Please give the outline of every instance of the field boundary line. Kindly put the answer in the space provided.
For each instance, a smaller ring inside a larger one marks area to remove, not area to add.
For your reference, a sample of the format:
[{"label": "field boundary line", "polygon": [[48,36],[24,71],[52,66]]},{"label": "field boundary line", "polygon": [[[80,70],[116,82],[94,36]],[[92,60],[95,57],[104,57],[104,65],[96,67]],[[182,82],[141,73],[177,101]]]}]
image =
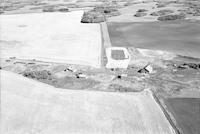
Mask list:
[{"label": "field boundary line", "polygon": [[152,93],[153,97],[158,105],[159,105],[165,116],[170,124],[174,130],[176,134],[182,134],[182,133],[181,129],[177,126],[176,121],[173,120],[171,116],[173,116],[169,113],[168,112],[164,107],[162,104],[162,103],[159,99],[157,95],[153,92]]},{"label": "field boundary line", "polygon": [[102,35],[104,48],[111,47],[112,46],[109,35],[107,24],[106,22],[102,22],[101,25]]}]

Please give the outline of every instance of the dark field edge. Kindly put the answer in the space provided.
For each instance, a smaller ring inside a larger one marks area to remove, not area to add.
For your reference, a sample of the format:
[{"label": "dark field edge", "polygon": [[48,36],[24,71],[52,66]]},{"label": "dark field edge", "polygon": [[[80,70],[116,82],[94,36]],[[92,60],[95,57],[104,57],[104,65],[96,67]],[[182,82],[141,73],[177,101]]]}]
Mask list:
[{"label": "dark field edge", "polygon": [[176,134],[183,134],[182,130],[180,130],[182,129],[178,127],[176,121],[172,119],[176,119],[172,117],[174,116],[170,114],[169,111],[166,110],[161,101],[160,101],[158,96],[154,93],[152,93],[153,96],[155,100],[162,110],[165,116],[169,122],[171,126],[172,126],[175,131]]},{"label": "dark field edge", "polygon": [[175,20],[161,21],[151,21],[147,22],[149,21],[141,22],[114,22],[110,21],[112,22],[106,22],[109,24],[110,23],[111,25],[111,23],[124,25],[125,24],[149,24],[152,23],[150,24],[154,23],[159,24],[160,23],[167,24],[171,24],[172,23],[173,24],[183,22],[183,21],[186,22],[194,23],[199,22],[200,24],[200,20],[190,19],[185,19],[183,20]]},{"label": "dark field edge", "polygon": [[200,62],[200,58],[188,56],[178,55],[176,55],[175,59],[181,60],[185,60],[189,62],[189,61],[192,62],[190,61],[196,62]]}]

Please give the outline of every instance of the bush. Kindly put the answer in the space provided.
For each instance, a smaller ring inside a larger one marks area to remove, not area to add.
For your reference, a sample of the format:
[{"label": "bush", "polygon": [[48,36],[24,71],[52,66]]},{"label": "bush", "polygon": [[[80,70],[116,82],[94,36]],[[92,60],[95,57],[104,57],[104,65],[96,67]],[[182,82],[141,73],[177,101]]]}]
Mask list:
[{"label": "bush", "polygon": [[111,13],[111,11],[107,9],[103,11],[105,12],[103,13]]},{"label": "bush", "polygon": [[60,12],[68,12],[70,10],[67,8],[61,8],[57,10]]},{"label": "bush", "polygon": [[90,12],[85,12],[83,15],[82,19],[81,20],[82,23],[98,23],[106,21],[106,19],[104,15],[100,13],[96,13],[92,11],[88,11]]},{"label": "bush", "polygon": [[174,13],[174,11],[165,9],[163,10],[162,10],[155,12],[154,12],[149,15],[156,16],[160,16],[167,15],[171,13]]},{"label": "bush", "polygon": [[90,12],[84,12],[83,16],[81,20],[81,23],[92,23],[93,16],[88,13]]},{"label": "bush", "polygon": [[53,7],[48,7],[41,10],[44,12],[54,12],[55,11]]},{"label": "bush", "polygon": [[49,79],[47,80],[52,79],[52,75],[50,71],[44,70],[40,71],[27,71],[23,72],[23,76],[34,79],[40,80]]},{"label": "bush", "polygon": [[147,13],[142,12],[138,12],[133,16],[138,17],[142,17],[147,15]]},{"label": "bush", "polygon": [[147,12],[149,10],[144,9],[140,9],[136,12]]}]

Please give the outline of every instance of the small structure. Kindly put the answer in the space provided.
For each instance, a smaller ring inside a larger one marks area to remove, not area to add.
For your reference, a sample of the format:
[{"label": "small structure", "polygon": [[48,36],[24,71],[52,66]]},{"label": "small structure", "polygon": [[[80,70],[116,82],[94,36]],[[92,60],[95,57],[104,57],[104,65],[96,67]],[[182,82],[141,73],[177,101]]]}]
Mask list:
[{"label": "small structure", "polygon": [[130,55],[127,49],[123,47],[108,47],[110,48],[106,48],[106,54],[108,61],[106,65],[106,68],[127,68],[129,64],[130,60]]},{"label": "small structure", "polygon": [[139,70],[138,69],[138,73],[149,74],[149,73],[153,73],[153,69],[151,65],[147,64],[149,65],[147,65],[143,68]]}]

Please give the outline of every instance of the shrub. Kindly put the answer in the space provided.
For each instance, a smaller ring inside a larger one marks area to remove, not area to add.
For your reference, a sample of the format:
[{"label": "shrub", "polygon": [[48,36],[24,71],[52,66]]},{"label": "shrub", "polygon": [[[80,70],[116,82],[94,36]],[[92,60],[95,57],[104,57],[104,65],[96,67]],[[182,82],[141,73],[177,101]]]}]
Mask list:
[{"label": "shrub", "polygon": [[149,15],[156,16],[160,16],[167,15],[171,13],[174,13],[174,11],[165,9],[163,10],[162,10],[155,12],[154,12]]},{"label": "shrub", "polygon": [[53,7],[45,7],[47,8],[43,8],[42,11],[45,12],[54,12],[55,11]]},{"label": "shrub", "polygon": [[133,16],[138,17],[142,17],[147,15],[147,13],[142,12],[138,12]]},{"label": "shrub", "polygon": [[104,15],[100,13],[96,13],[92,11],[88,11],[90,12],[85,12],[83,15],[82,19],[81,20],[82,23],[97,23],[104,22],[106,19]]},{"label": "shrub", "polygon": [[43,71],[27,71],[23,72],[23,76],[30,78],[39,80],[50,79],[52,78],[52,76],[51,72],[46,70],[41,70]]},{"label": "shrub", "polygon": [[136,12],[147,12],[149,10],[144,9],[140,9]]},{"label": "shrub", "polygon": [[57,10],[60,12],[68,12],[70,10],[67,8],[61,8]]}]

